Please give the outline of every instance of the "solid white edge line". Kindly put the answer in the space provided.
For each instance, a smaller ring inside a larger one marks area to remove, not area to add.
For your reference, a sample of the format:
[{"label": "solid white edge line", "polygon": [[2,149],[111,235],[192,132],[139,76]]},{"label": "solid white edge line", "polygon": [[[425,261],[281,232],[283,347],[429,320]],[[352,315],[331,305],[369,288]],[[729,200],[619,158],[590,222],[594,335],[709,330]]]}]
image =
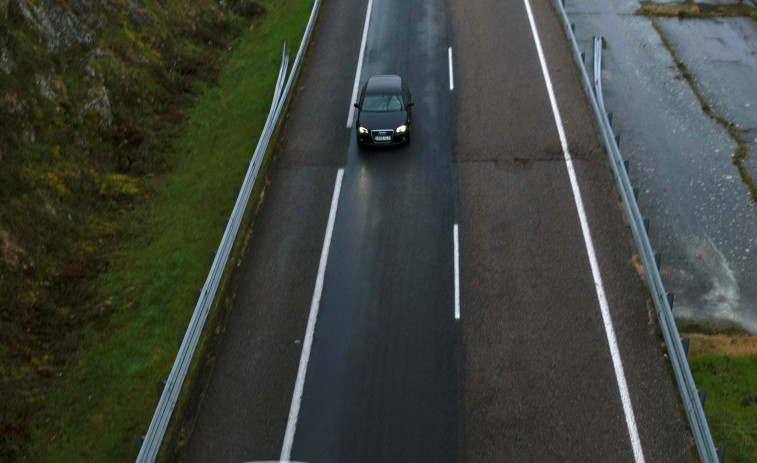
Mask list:
[{"label": "solid white edge line", "polygon": [[450,47],[449,46],[448,51],[449,70],[450,88],[450,92],[454,89],[453,68],[452,52],[452,48]]},{"label": "solid white edge line", "polygon": [[319,307],[323,288],[325,271],[329,252],[343,176],[345,169],[339,168],[337,175],[325,237],[320,260],[318,272],[307,325],[305,339],[303,343],[297,377],[288,419],[280,460],[289,462],[304,388],[304,383],[307,370]]},{"label": "solid white edge line", "polygon": [[594,281],[613,364],[624,411],[627,428],[630,438],[636,463],[644,463],[645,461],[627,384],[606,296],[604,289],[597,259],[575,171],[569,151],[565,134],[550,77],[529,0],[524,0],[548,93],[559,135],[584,238]]},{"label": "solid white edge line", "polygon": [[359,55],[351,99],[349,104],[348,117],[346,126],[349,130],[352,126],[354,115],[354,103],[356,103],[358,88],[360,81],[366,43],[367,43],[367,37],[371,15],[373,0],[369,0],[366,13],[366,16]]},{"label": "solid white edge line", "polygon": [[458,224],[454,224],[453,229],[454,253],[454,279],[455,301],[455,319],[458,320],[460,319],[460,296],[459,273],[460,275],[459,266],[459,237]]}]

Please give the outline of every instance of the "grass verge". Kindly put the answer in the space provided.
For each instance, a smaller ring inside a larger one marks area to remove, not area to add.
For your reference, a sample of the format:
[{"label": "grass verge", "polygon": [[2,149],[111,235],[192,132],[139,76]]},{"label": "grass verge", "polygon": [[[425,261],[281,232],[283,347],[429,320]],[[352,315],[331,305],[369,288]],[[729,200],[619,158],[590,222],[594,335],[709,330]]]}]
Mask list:
[{"label": "grass verge", "polygon": [[726,444],[726,460],[730,463],[757,462],[757,355],[735,356],[712,354],[693,356],[689,361],[693,376],[698,388],[706,388],[707,392],[705,404],[705,411],[715,445]]},{"label": "grass verge", "polygon": [[690,338],[689,364],[697,388],[706,388],[707,394],[704,409],[715,445],[726,444],[726,462],[757,462],[757,380],[757,336],[747,334],[735,328],[725,329],[710,329],[702,325],[682,323],[681,337]]},{"label": "grass verge", "polygon": [[310,2],[306,0],[260,0],[267,13],[253,20],[252,25],[231,48],[217,87],[205,89],[196,106],[189,111],[169,161],[173,167],[166,173],[145,178],[142,189],[150,194],[144,206],[123,214],[118,220],[131,238],[114,249],[110,270],[96,281],[102,316],[87,325],[80,349],[72,357],[66,370],[58,376],[44,400],[43,411],[35,420],[33,437],[26,456],[36,461],[129,461],[135,458],[133,435],[145,434],[157,402],[157,381],[168,376],[177,351],[177,333],[185,329],[194,308],[193,289],[203,286],[209,267],[209,252],[217,247],[222,235],[222,217],[229,215],[233,207],[234,187],[241,186],[244,173],[244,160],[252,157],[253,137],[261,131],[263,117],[268,111],[280,62],[281,47],[285,39],[297,47],[310,10]]}]

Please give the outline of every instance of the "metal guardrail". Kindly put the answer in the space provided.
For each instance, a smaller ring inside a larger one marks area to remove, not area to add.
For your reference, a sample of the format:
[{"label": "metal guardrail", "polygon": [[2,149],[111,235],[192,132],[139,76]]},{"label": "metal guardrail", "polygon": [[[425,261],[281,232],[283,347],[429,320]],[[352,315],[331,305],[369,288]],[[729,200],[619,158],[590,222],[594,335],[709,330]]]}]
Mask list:
[{"label": "metal guardrail", "polygon": [[238,196],[203,288],[200,293],[196,306],[169,376],[165,383],[160,399],[148,430],[141,445],[136,461],[138,463],[151,463],[155,461],[163,441],[166,430],[178,398],[207,317],[212,305],[251,194],[271,138],[278,126],[281,114],[291,98],[290,88],[301,72],[301,61],[310,41],[321,1],[315,0],[312,5],[310,19],[304,31],[301,43],[288,78],[289,59],[286,42],[283,48],[281,65],[270,110]]},{"label": "metal guardrail", "polygon": [[642,260],[649,287],[659,319],[663,336],[668,350],[669,357],[698,450],[702,461],[717,463],[719,459],[713,443],[700,399],[690,371],[670,305],[670,302],[665,292],[657,266],[657,260],[654,255],[626,170],[622,157],[612,131],[607,113],[604,109],[604,104],[601,83],[601,59],[602,37],[594,37],[594,87],[598,105],[601,109],[603,137],[610,153],[610,160],[617,184],[627,211],[633,235]]},{"label": "metal guardrail", "polygon": [[582,80],[600,128],[602,141],[608,153],[617,188],[622,197],[634,239],[642,261],[647,281],[657,314],[665,343],[684,407],[701,461],[708,463],[722,463],[725,448],[715,449],[699,395],[692,377],[671,309],[671,303],[664,289],[654,253],[648,238],[645,224],[638,207],[633,189],[604,105],[601,83],[601,59],[602,37],[594,37],[594,81],[590,81],[562,0],[554,0],[558,12],[562,20],[565,31],[572,46],[573,56],[582,75]]}]

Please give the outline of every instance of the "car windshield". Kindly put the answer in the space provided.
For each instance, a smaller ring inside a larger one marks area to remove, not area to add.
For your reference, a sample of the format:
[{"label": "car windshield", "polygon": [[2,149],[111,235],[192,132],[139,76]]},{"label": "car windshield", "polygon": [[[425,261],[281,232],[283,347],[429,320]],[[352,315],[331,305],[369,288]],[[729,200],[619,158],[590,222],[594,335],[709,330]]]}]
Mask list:
[{"label": "car windshield", "polygon": [[395,94],[367,94],[365,97],[362,108],[363,111],[374,112],[389,112],[400,111],[403,109],[403,105],[401,95]]}]

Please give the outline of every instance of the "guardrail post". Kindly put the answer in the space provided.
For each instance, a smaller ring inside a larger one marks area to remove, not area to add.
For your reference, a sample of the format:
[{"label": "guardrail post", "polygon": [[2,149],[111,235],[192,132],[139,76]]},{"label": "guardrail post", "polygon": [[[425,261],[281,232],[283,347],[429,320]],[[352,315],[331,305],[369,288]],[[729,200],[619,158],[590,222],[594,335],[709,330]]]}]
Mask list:
[{"label": "guardrail post", "polygon": [[626,174],[628,175],[630,167],[630,164],[628,160],[624,160],[623,163],[625,170]]},{"label": "guardrail post", "polygon": [[267,121],[268,116],[266,115],[264,115],[261,117],[262,121],[262,127],[265,127],[265,125]]},{"label": "guardrail post", "polygon": [[639,190],[639,188],[638,187],[634,187],[633,190],[633,194],[636,201],[638,202]]},{"label": "guardrail post", "polygon": [[672,310],[674,303],[674,293],[672,292],[668,292],[667,295],[668,302],[671,309]]},{"label": "guardrail post", "polygon": [[613,124],[613,112],[607,112],[607,117],[611,127]]},{"label": "guardrail post", "polygon": [[249,170],[251,163],[251,161],[249,160],[245,160],[244,163],[244,168],[246,174]]},{"label": "guardrail post", "polygon": [[178,347],[180,350],[184,339],[185,333],[184,331],[178,331],[177,334],[177,341]]},{"label": "guardrail post", "polygon": [[620,142],[620,137],[621,139],[620,135],[615,135],[615,140],[616,146],[618,146],[619,148]]},{"label": "guardrail post", "polygon": [[726,444],[721,444],[718,446],[717,453],[719,463],[724,463],[726,448]]},{"label": "guardrail post", "polygon": [[681,339],[682,346],[685,354],[687,357],[688,355],[689,348],[690,342],[690,338],[686,337],[685,337]]},{"label": "guardrail post", "polygon": [[195,304],[199,301],[202,291],[201,289],[197,288],[195,288],[194,291]]},{"label": "guardrail post", "polygon": [[240,190],[237,186],[235,189],[234,187],[234,198],[235,204],[237,200],[240,192]]},{"label": "guardrail post", "polygon": [[659,272],[661,265],[661,254],[659,253],[655,253],[654,257],[656,265],[658,272]]},{"label": "guardrail post", "polygon": [[583,52],[580,52],[580,56],[582,64],[585,65],[585,52],[581,51]]},{"label": "guardrail post", "polygon": [[136,453],[139,454],[140,451],[145,439],[145,435],[134,435],[134,441]]},{"label": "guardrail post", "polygon": [[706,396],[706,388],[703,388],[698,390],[698,394],[699,398],[702,408],[704,408],[705,404]]},{"label": "guardrail post", "polygon": [[227,227],[229,219],[228,217],[224,216],[222,216],[222,227],[223,231],[225,231]]},{"label": "guardrail post", "polygon": [[209,256],[210,266],[212,266],[216,256],[217,251],[213,250],[211,251],[209,251]]},{"label": "guardrail post", "polygon": [[[647,218],[646,217],[643,221],[645,230],[647,234],[649,234],[650,222],[651,221]],[[637,199],[638,201],[638,197],[637,195]]]},{"label": "guardrail post", "polygon": [[571,29],[574,34],[575,34],[575,23],[571,23]]},{"label": "guardrail post", "polygon": [[157,386],[158,400],[160,400],[160,398],[162,395],[166,385],[166,380],[162,380],[162,379],[157,381]]}]

